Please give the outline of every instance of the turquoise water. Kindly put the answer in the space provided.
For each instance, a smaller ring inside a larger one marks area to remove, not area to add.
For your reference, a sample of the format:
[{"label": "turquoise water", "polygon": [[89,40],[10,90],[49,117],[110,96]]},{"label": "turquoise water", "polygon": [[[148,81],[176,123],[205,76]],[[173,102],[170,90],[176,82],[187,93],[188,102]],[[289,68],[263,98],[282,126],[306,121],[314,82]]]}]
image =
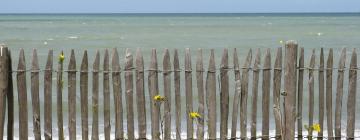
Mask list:
[{"label": "turquoise water", "polygon": [[[144,56],[146,67],[149,61],[151,48],[158,49],[159,68],[162,68],[161,58],[164,48],[169,48],[172,53],[174,48],[178,48],[180,52],[180,60],[183,68],[183,56],[184,48],[192,49],[193,64],[195,61],[197,48],[204,48],[204,62],[206,68],[210,49],[215,49],[217,65],[219,64],[223,48],[237,48],[241,66],[248,49],[261,48],[261,53],[265,52],[264,48],[271,48],[274,55],[274,48],[284,46],[279,42],[293,39],[298,41],[300,47],[304,47],[306,58],[310,55],[312,48],[316,49],[317,57],[321,47],[325,48],[325,56],[327,56],[328,48],[335,48],[335,57],[334,66],[337,67],[340,48],[347,48],[347,55],[351,55],[351,48],[360,48],[360,13],[352,14],[68,14],[12,15],[0,14],[0,42],[5,44],[11,49],[14,60],[13,67],[17,69],[17,58],[20,48],[25,49],[27,67],[30,68],[31,52],[35,47],[38,51],[40,66],[44,68],[47,51],[53,48],[55,56],[63,49],[68,59],[71,49],[75,49],[78,67],[79,67],[83,49],[88,51],[91,64],[93,61],[95,52],[99,49],[102,55],[105,48],[111,49],[115,47],[119,50],[122,67],[126,48],[130,48],[133,54],[137,48],[141,48]],[[347,79],[347,72],[345,75],[344,103],[342,107],[346,107]],[[304,124],[307,124],[307,106],[304,106]],[[305,84],[304,104],[307,104],[307,84]],[[343,109],[343,127],[346,123],[346,109]],[[230,95],[233,95],[234,84],[230,81]],[[29,107],[29,116],[31,112],[30,91],[28,91]],[[261,81],[259,93],[259,107],[261,107]],[[67,90],[65,87],[64,104],[67,104]],[[334,96],[336,84],[335,80],[337,75],[335,71],[334,76]],[[195,101],[197,101],[196,87],[193,91]],[[360,104],[357,104],[357,116],[360,111]],[[64,117],[65,126],[67,123],[67,113]],[[258,122],[261,122],[261,115],[259,111]],[[233,73],[230,73],[230,80],[233,80]],[[56,126],[56,117],[54,117],[54,129]],[[102,120],[102,112],[100,112],[100,124]],[[358,120],[356,129],[359,129],[360,125]],[[32,124],[30,115],[28,125]],[[161,86],[163,77],[159,77]],[[232,97],[229,102],[232,108]],[[67,106],[64,106],[64,111],[67,112]],[[249,93],[251,100],[251,86]],[[27,81],[31,80],[28,74]],[[81,123],[79,118],[76,123]],[[262,127],[259,123],[258,130]],[[56,137],[57,131],[53,130]],[[232,57],[232,49],[229,56]],[[54,104],[54,116],[56,108]],[[315,113],[318,107],[315,105]],[[274,129],[273,123],[270,129]],[[316,65],[320,64],[317,59]],[[54,93],[53,103],[56,96]],[[55,92],[55,85],[52,90]],[[317,112],[314,117],[317,119]],[[316,88],[314,93],[318,93]],[[252,104],[249,99],[248,104]],[[112,122],[116,121],[112,117]],[[65,73],[64,78],[68,77]],[[317,77],[317,71],[314,76]],[[185,121],[183,126],[185,130]]]}]

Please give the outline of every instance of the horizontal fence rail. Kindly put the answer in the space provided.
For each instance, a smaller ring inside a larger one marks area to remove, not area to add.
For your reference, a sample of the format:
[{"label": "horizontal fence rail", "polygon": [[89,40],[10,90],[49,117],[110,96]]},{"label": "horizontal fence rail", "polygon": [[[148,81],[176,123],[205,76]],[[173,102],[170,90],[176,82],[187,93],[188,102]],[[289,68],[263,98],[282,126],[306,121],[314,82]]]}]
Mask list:
[{"label": "horizontal fence rail", "polygon": [[[355,135],[355,123],[358,112],[356,112],[357,74],[359,70],[357,66],[357,54],[356,49],[351,50],[351,56],[347,56],[347,49],[342,50],[337,64],[331,48],[327,53],[321,48],[318,57],[315,48],[307,60],[304,55],[304,48],[298,48],[297,42],[289,41],[283,47],[264,50],[263,56],[260,49],[256,49],[254,55],[250,48],[241,66],[236,49],[232,50],[223,49],[222,58],[216,58],[214,49],[210,50],[208,61],[204,61],[204,50],[198,49],[195,54],[196,58],[192,58],[190,49],[185,49],[184,60],[184,66],[180,65],[178,49],[174,49],[172,57],[169,49],[164,49],[162,59],[158,61],[156,48],[151,50],[148,68],[145,68],[144,58],[140,49],[133,55],[130,49],[126,49],[122,67],[119,53],[116,48],[110,51],[106,49],[103,58],[96,52],[93,62],[89,61],[88,51],[84,51],[81,61],[76,61],[76,53],[72,49],[70,55],[65,55],[62,50],[58,55],[51,50],[48,52],[45,69],[40,69],[39,64],[37,50],[32,50],[31,69],[27,69],[24,49],[20,50],[18,66],[16,70],[12,68],[12,57],[9,48],[2,46],[0,58],[0,138],[14,139],[14,131],[18,131],[20,139],[26,139],[33,134],[27,134],[31,128],[35,139],[55,139],[54,134],[56,130],[58,139],[103,139],[231,139],[275,139],[279,140],[298,139],[344,139],[354,139],[360,137]],[[44,86],[40,87],[40,74],[43,74]],[[67,91],[67,101],[63,100],[63,91]],[[271,133],[270,125],[273,121],[275,133]],[[14,94],[13,80],[15,80],[17,86]],[[17,103],[13,99],[16,93],[18,98]],[[16,118],[19,126],[13,126]],[[341,123],[342,118],[346,118],[346,123]],[[30,76],[30,86],[26,82]],[[31,93],[28,100],[28,87]],[[346,108],[346,117],[342,112]],[[306,116],[308,122],[302,122]],[[75,120],[80,116],[80,123]],[[51,89],[54,85],[56,93]],[[56,106],[56,110],[52,110],[52,106]],[[19,108],[14,110],[14,104]],[[31,113],[31,119],[26,117]],[[192,61],[196,63],[193,68]],[[337,87],[332,87],[335,82]],[[29,122],[34,127],[29,127]],[[44,106],[39,105],[43,101]],[[307,112],[303,112],[305,106]],[[80,111],[76,110],[79,105]],[[20,115],[15,118],[14,114]],[[52,96],[56,97],[54,102]],[[336,75],[337,79],[333,80]]]}]

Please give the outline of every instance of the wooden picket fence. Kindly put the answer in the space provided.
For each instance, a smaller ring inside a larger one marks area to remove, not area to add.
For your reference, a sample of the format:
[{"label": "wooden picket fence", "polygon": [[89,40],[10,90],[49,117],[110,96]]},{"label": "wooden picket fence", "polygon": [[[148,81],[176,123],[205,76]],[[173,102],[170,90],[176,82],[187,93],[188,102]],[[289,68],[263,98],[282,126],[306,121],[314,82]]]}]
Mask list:
[{"label": "wooden picket fence", "polygon": [[[276,49],[275,63],[272,67],[270,48],[266,50],[263,63],[261,68],[261,57],[259,49],[256,51],[253,64],[252,49],[247,55],[244,64],[240,66],[236,49],[233,50],[233,65],[229,66],[229,58],[228,49],[224,48],[219,69],[215,65],[215,51],[210,49],[210,57],[207,70],[204,66],[202,49],[197,50],[196,67],[194,72],[191,65],[192,61],[189,49],[185,49],[185,64],[183,70],[179,64],[179,52],[176,48],[171,59],[169,50],[165,48],[163,58],[163,69],[158,69],[157,50],[153,49],[151,53],[151,62],[148,69],[144,69],[144,60],[140,49],[136,51],[135,62],[133,56],[127,49],[125,55],[125,65],[121,69],[119,61],[119,55],[116,49],[112,50],[111,58],[108,50],[105,50],[102,70],[100,66],[100,55],[97,51],[93,65],[93,69],[89,71],[89,62],[86,50],[84,52],[80,68],[76,70],[76,62],[74,50],[71,51],[68,68],[64,70],[63,59],[59,55],[57,69],[53,67],[54,57],[53,50],[49,51],[45,69],[40,71],[36,49],[32,52],[31,69],[26,69],[24,50],[20,50],[19,60],[17,70],[13,70],[10,52],[7,47],[1,47],[0,66],[0,138],[12,139],[14,135],[14,108],[13,77],[11,73],[16,73],[19,119],[19,139],[28,139],[28,122],[33,124],[33,131],[35,139],[53,139],[52,129],[57,129],[60,140],[64,139],[64,117],[68,117],[68,136],[70,140],[76,140],[76,115],[81,115],[81,129],[82,139],[99,139],[99,104],[103,104],[104,121],[104,139],[110,140],[111,127],[115,127],[115,139],[147,139],[146,134],[151,134],[151,139],[180,139],[183,127],[181,110],[185,110],[186,116],[186,139],[258,139],[277,139],[288,140],[296,138],[301,139],[323,138],[332,139],[354,139],[357,78],[357,56],[355,48],[352,53],[349,67],[345,67],[346,55],[346,49],[342,50],[338,68],[333,67],[333,49],[329,50],[325,66],[324,50],[320,50],[319,67],[315,67],[315,49],[310,58],[310,66],[304,66],[304,48],[298,49],[297,43],[291,40],[285,44],[285,57],[282,56],[283,51],[282,47]],[[314,93],[315,89],[319,90],[318,113],[318,122],[321,128],[326,128],[329,135],[324,135],[322,129],[316,134],[311,129],[309,134],[303,136],[304,126],[301,116],[308,115],[309,121],[307,125],[311,127],[314,123],[315,109]],[[39,79],[39,72],[44,72],[44,118],[40,118]],[[262,108],[261,135],[257,131],[257,116],[258,88],[261,83]],[[29,72],[31,76],[31,100],[33,119],[29,122],[27,117],[29,112],[26,79]],[[341,113],[343,96],[347,96],[347,125],[341,127]],[[338,71],[337,78],[335,111],[332,104],[333,74],[334,69]],[[52,94],[56,94],[57,114],[57,125],[52,122]],[[269,135],[269,115],[271,111],[271,106],[275,121],[275,135]],[[309,94],[309,110],[308,114],[303,113],[303,93]],[[68,82],[68,102],[63,102],[63,84],[64,79]],[[229,99],[229,82],[235,82],[235,91],[231,105]],[[344,71],[349,71],[348,93],[344,94]],[[81,112],[76,112],[76,94],[80,94]],[[163,94],[159,97],[159,73],[163,80]],[[110,99],[114,99],[115,117],[110,114]],[[304,91],[304,77],[306,71],[308,75],[308,91]],[[80,93],[76,93],[77,83],[76,74],[80,74]],[[103,75],[103,91],[99,91],[99,74]],[[193,86],[197,86],[198,101],[193,100]],[[68,116],[63,116],[63,103],[68,103]],[[186,96],[186,108],[181,108],[181,96]],[[89,74],[92,74],[91,88],[93,93],[89,95]],[[252,93],[249,92],[250,72],[252,72]],[[192,72],[196,73],[196,85],[192,84]],[[145,81],[145,73],[147,73],[148,90],[144,89]],[[175,121],[176,131],[171,131],[171,121]],[[248,100],[251,101],[252,110],[247,112]],[[52,84],[56,84],[57,94],[52,92]],[[151,122],[151,132],[147,132],[147,122]],[[56,83],[52,83],[53,72],[57,75]],[[92,117],[91,129],[89,129],[89,113]],[[110,124],[110,120],[113,116],[116,120],[114,125]],[[99,93],[103,93],[103,102],[99,101]],[[135,131],[134,121],[138,122],[138,130]],[[346,134],[340,132],[342,127],[346,127]],[[92,96],[92,103],[88,104],[88,96]],[[193,108],[193,102],[198,102],[198,108]],[[168,100],[171,96],[175,96],[175,102]],[[134,114],[135,105],[138,114],[135,119]],[[229,76],[234,76],[235,81],[229,81]],[[67,73],[67,80],[63,78],[63,72]],[[273,105],[269,105],[271,95],[273,100]],[[314,75],[314,71],[318,71],[318,79]],[[181,89],[185,89],[185,95],[181,95]],[[217,128],[217,120],[220,120],[220,128]],[[314,86],[314,81],[318,81],[318,87]],[[176,116],[171,116],[169,112],[175,112]],[[201,116],[190,116],[191,112]],[[323,126],[326,115],[327,126]],[[126,81],[121,81],[122,73]],[[220,98],[220,103],[216,103],[216,98]],[[185,77],[184,81],[179,80],[181,76]],[[262,74],[262,80],[259,84],[260,74]],[[217,82],[217,73],[221,79]],[[122,102],[122,93],[126,99]],[[146,110],[146,106],[150,106],[151,110]],[[122,117],[126,110],[126,119]],[[151,116],[146,116],[146,112],[150,112]],[[221,119],[216,119],[219,112]],[[44,121],[44,128],[39,124]],[[147,99],[151,104],[145,105]],[[171,110],[171,106],[175,106],[175,110]],[[126,120],[126,129],[124,127],[124,120]],[[112,85],[114,91],[109,91]],[[91,106],[93,112],[88,112]],[[247,120],[248,112],[251,118]],[[5,114],[8,118],[5,124]],[[232,115],[231,120],[229,114],[230,110]],[[123,83],[125,89],[120,88]],[[216,110],[217,106],[220,106],[220,110]],[[333,110],[335,112],[333,124]],[[216,90],[218,83],[220,88]],[[228,108],[232,105],[232,111]],[[246,133],[250,131],[250,137]],[[173,132],[177,135],[172,137]],[[240,130],[236,130],[239,125]],[[240,135],[235,134],[240,131]],[[216,132],[220,132],[219,137]]]}]

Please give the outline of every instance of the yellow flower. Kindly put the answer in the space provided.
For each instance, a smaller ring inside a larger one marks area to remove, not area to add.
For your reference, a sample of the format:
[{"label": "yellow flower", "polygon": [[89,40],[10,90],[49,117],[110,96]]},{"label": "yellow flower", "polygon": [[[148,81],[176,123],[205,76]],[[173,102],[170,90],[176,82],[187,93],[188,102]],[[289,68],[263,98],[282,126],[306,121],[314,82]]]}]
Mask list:
[{"label": "yellow flower", "polygon": [[320,132],[321,130],[321,128],[319,124],[314,124],[312,127],[313,130],[317,132]]},{"label": "yellow flower", "polygon": [[189,117],[190,115],[190,118],[194,119],[201,118],[201,115],[199,113],[195,112],[190,112]]},{"label": "yellow flower", "polygon": [[156,95],[152,98],[156,101],[164,101],[165,99],[166,98],[160,95]]},{"label": "yellow flower", "polygon": [[59,62],[63,63],[62,62],[64,61],[65,57],[63,53],[62,52],[59,56]]}]

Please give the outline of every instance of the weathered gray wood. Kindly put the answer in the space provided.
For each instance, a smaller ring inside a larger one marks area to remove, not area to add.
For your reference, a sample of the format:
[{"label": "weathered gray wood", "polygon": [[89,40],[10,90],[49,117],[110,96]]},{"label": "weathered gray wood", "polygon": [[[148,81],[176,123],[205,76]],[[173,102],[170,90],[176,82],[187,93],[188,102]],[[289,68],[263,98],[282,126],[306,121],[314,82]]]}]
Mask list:
[{"label": "weathered gray wood", "polygon": [[303,101],[303,93],[304,85],[303,87],[304,73],[304,48],[302,47],[301,46],[300,51],[298,65],[299,70],[298,68],[297,87],[298,85],[297,92],[297,113],[296,117],[297,123],[297,136],[299,140],[303,139],[303,134],[302,136],[303,131],[302,129],[303,125],[302,120],[303,105],[302,107]]},{"label": "weathered gray wood", "polygon": [[81,116],[82,134],[82,139],[84,140],[88,140],[89,133],[88,126],[88,59],[87,52],[85,49],[83,56],[81,65],[80,80],[80,87],[81,105]]},{"label": "weathered gray wood", "polygon": [[99,117],[99,104],[98,100],[99,96],[99,75],[100,59],[100,55],[99,51],[97,51],[95,57],[95,59],[93,65],[92,82],[92,111],[93,109],[92,118],[92,134],[91,139],[94,140],[98,140],[99,138],[99,121],[98,123]]},{"label": "weathered gray wood", "polygon": [[267,49],[265,55],[263,69],[263,74],[262,93],[262,135],[263,135],[262,139],[268,140],[269,138],[269,118],[270,96],[270,92],[271,66],[271,58],[270,49]]},{"label": "weathered gray wood", "polygon": [[[324,127],[324,95],[324,55],[323,48],[321,48],[320,57],[320,61],[318,77],[319,83],[319,124],[321,128],[325,128]],[[321,129],[319,133],[318,134],[318,139],[323,139],[323,129]]]},{"label": "weathered gray wood", "polygon": [[169,50],[167,49],[164,50],[163,63],[163,76],[164,92],[164,96],[166,100],[166,102],[164,102],[164,129],[165,127],[164,134],[164,139],[171,139],[171,74],[171,66]]},{"label": "weathered gray wood", "polygon": [[228,67],[228,50],[225,48],[223,52],[220,67],[220,109],[221,114],[220,117],[220,138],[223,139],[227,139],[228,122],[229,106],[229,86]]},{"label": "weathered gray wood", "polygon": [[51,140],[52,138],[52,79],[53,61],[53,51],[49,49],[47,61],[45,68],[44,77],[44,122],[45,120],[44,127],[44,136],[46,140]]},{"label": "weathered gray wood", "polygon": [[303,139],[303,122],[302,124],[303,101],[304,78],[304,49],[302,46],[300,49],[299,63],[298,66],[299,67],[298,74],[298,80],[297,85],[298,83],[297,96],[297,132],[298,130],[297,135],[299,136],[297,136],[299,140]]},{"label": "weathered gray wood", "polygon": [[246,58],[246,60],[244,64],[243,65],[241,80],[241,85],[240,104],[240,127],[241,139],[246,139],[247,135],[246,133],[247,131],[247,104],[248,88],[249,72],[251,63],[252,55],[252,50],[250,49]]},{"label": "weathered gray wood", "polygon": [[238,57],[236,48],[234,48],[233,53],[233,63],[234,67],[235,83],[235,89],[233,105],[231,128],[231,139],[235,139],[236,137],[237,122],[238,118],[240,95],[241,86],[240,83],[240,69]]},{"label": "weathered gray wood", "polygon": [[[12,74],[8,74],[8,85],[7,89],[6,89],[8,93],[7,94],[7,102],[8,106],[7,113],[8,111],[7,124],[7,140],[13,140],[14,132],[14,100],[13,83],[13,79]],[[14,70],[12,68],[12,63],[11,52],[9,49],[7,54],[8,56],[8,70],[10,71]]]},{"label": "weathered gray wood", "polygon": [[39,90],[39,67],[37,53],[36,49],[34,49],[33,52],[32,60],[32,64],[31,71],[32,69],[31,76],[31,92],[33,115],[33,128],[34,138],[38,140],[42,139],[41,138],[41,128],[40,123],[41,117],[40,113],[40,109]]},{"label": "weathered gray wood", "polygon": [[341,54],[339,63],[338,68],[337,86],[336,93],[336,99],[335,116],[335,138],[336,140],[340,140],[341,138],[341,118],[343,94],[344,73],[345,64],[346,60],[346,48],[343,48]]},{"label": "weathered gray wood", "polygon": [[285,77],[284,81],[285,85],[285,92],[286,94],[284,104],[285,108],[284,109],[285,113],[284,120],[284,128],[283,126],[284,134],[284,139],[288,140],[293,139],[294,139],[295,131],[296,108],[295,103],[296,105],[296,72],[297,50],[298,46],[296,42],[294,41],[287,41],[285,47]]},{"label": "weathered gray wood", "polygon": [[68,122],[69,120],[68,126],[69,124],[69,139],[72,140],[76,140],[76,62],[74,50],[72,48],[68,68],[68,103],[69,117]]},{"label": "weathered gray wood", "polygon": [[[63,85],[63,60],[60,60],[60,56],[59,56],[57,72],[57,106],[57,117],[58,135],[58,139],[60,140],[64,140],[63,120],[63,107],[62,103]],[[61,51],[60,55],[64,55],[63,51]]]},{"label": "weathered gray wood", "polygon": [[17,79],[18,95],[19,113],[19,139],[23,140],[28,139],[28,121],[27,100],[27,96],[26,77],[26,65],[25,60],[24,51],[22,48],[20,51],[18,67]]},{"label": "weathered gray wood", "polygon": [[125,68],[124,66],[125,73],[124,71],[125,79],[125,89],[127,113],[127,131],[128,139],[135,139],[134,132],[134,120],[133,101],[133,70],[132,72],[133,64],[133,57],[129,49],[126,49],[125,62]]},{"label": "weathered gray wood", "polygon": [[216,109],[216,75],[215,60],[214,51],[212,48],[211,51],[208,68],[206,82],[206,100],[208,112],[208,131],[209,139],[216,139],[216,114],[217,116]]},{"label": "weathered gray wood", "polygon": [[256,49],[256,53],[254,62],[253,71],[253,75],[252,92],[252,99],[251,104],[252,102],[251,123],[250,127],[251,126],[250,130],[251,134],[251,139],[254,140],[256,139],[256,135],[257,127],[256,129],[257,117],[257,111],[258,93],[258,85],[259,77],[260,69],[259,71],[261,58],[260,49]]},{"label": "weathered gray wood", "polygon": [[193,139],[193,120],[189,115],[193,110],[192,85],[192,76],[191,57],[190,50],[191,49],[187,48],[185,50],[185,85],[186,103],[186,107],[187,133],[187,139]]},{"label": "weathered gray wood", "polygon": [[[308,116],[309,120],[308,126],[312,126],[313,125],[314,107],[314,76],[315,58],[315,49],[313,49],[312,52],[312,54],[310,58],[309,71],[308,79],[309,99],[309,112]],[[312,133],[313,133],[312,129],[309,129],[309,135],[308,139],[311,140],[312,138]]]},{"label": "weathered gray wood", "polygon": [[[118,51],[115,47],[112,52],[112,75],[113,89],[114,99],[115,117],[115,139],[123,139],[124,134],[123,133],[123,115],[122,98],[122,94],[121,79],[120,74],[121,76]],[[141,97],[139,96],[138,96],[139,98]]]},{"label": "weathered gray wood", "polygon": [[332,104],[332,83],[333,77],[332,79],[333,71],[333,50],[330,48],[327,60],[326,73],[326,107],[327,125],[328,139],[331,140],[333,139],[333,122],[332,118],[333,113]]},{"label": "weathered gray wood", "polygon": [[151,107],[151,127],[152,139],[158,140],[159,138],[160,140],[160,126],[159,121],[160,105],[156,103],[153,99],[154,96],[159,94],[158,79],[158,67],[157,58],[156,49],[152,49],[151,59],[148,76],[148,83],[149,95]]},{"label": "weathered gray wood", "polygon": [[144,80],[144,61],[143,56],[140,49],[137,49],[136,54],[136,58],[135,62],[136,68],[136,89],[137,103],[138,121],[139,135],[139,139],[146,139],[146,113],[145,106],[146,108],[145,101]]},{"label": "weathered gray wood", "polygon": [[104,114],[104,130],[105,140],[110,140],[111,130],[110,113],[110,93],[109,76],[109,54],[107,49],[105,49],[103,68],[103,96]]},{"label": "weathered gray wood", "polygon": [[[196,72],[197,88],[199,105],[198,108],[198,113],[203,117],[205,113],[204,111],[205,107],[205,103],[204,82],[203,75],[204,71],[203,64],[203,56],[202,49],[199,48],[197,52],[196,68]],[[204,139],[204,118],[202,118],[197,120],[197,139],[201,140]]]},{"label": "weathered gray wood", "polygon": [[281,131],[282,120],[282,116],[280,104],[280,97],[281,87],[282,69],[282,49],[280,46],[277,50],[275,62],[274,67],[273,87],[273,110],[275,121],[275,127],[276,133],[275,131],[276,136],[276,140],[280,140],[281,139],[282,129]]},{"label": "weathered gray wood", "polygon": [[347,134],[346,134],[348,139],[354,139],[355,125],[355,123],[356,105],[357,79],[357,56],[356,49],[353,49],[353,50],[350,63],[349,78],[349,87],[347,105],[347,125],[346,130]]},{"label": "weathered gray wood", "polygon": [[1,49],[0,58],[0,138],[3,138],[4,134],[5,112],[6,114],[6,96],[7,92],[6,90],[8,86],[9,81],[8,77],[9,73],[8,74],[9,68],[9,56],[11,56],[7,53],[9,53],[8,48],[2,45],[0,45]]},{"label": "weathered gray wood", "polygon": [[175,101],[176,118],[175,122],[176,126],[176,139],[181,139],[180,135],[181,133],[181,103],[180,86],[180,67],[178,55],[178,51],[176,48],[174,51],[174,59],[173,63],[174,67],[174,83]]}]

